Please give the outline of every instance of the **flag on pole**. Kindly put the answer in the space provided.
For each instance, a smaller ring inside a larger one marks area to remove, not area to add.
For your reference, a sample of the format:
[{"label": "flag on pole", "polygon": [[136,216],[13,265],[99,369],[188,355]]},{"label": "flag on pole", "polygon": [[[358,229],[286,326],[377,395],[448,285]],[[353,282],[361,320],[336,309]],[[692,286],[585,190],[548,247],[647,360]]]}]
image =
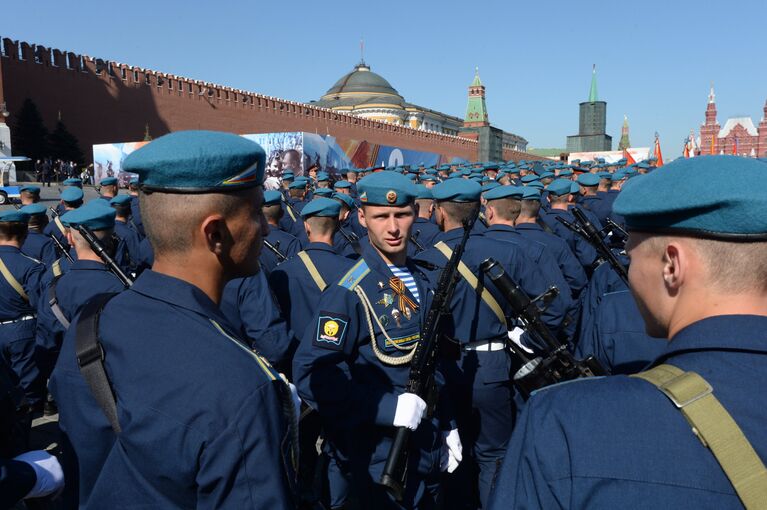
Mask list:
[{"label": "flag on pole", "polygon": [[655,138],[653,154],[656,160],[655,166],[659,168],[663,166],[663,160],[659,140],[659,135],[656,131]]},{"label": "flag on pole", "polygon": [[683,151],[683,157],[687,159],[688,158],[690,157],[689,145],[689,138],[685,140]]},{"label": "flag on pole", "polygon": [[637,162],[636,161],[629,152],[627,148],[624,148],[623,153],[623,158],[627,160],[626,166],[635,164]]},{"label": "flag on pole", "polygon": [[735,155],[739,154],[738,153],[738,140],[736,136],[734,139],[732,154]]}]

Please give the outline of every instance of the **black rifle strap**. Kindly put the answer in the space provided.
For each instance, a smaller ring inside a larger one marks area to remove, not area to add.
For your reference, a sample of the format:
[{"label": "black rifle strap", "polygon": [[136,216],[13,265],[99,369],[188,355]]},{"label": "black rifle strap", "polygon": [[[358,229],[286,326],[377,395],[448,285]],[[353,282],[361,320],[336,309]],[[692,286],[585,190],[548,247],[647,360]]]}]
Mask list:
[{"label": "black rifle strap", "polygon": [[101,344],[98,332],[100,315],[107,302],[117,294],[115,293],[95,295],[82,309],[76,327],[76,356],[80,370],[99,406],[103,411],[115,433],[120,434],[121,428],[117,416],[117,409],[115,400],[105,368],[104,363],[105,354]]},{"label": "black rifle strap", "polygon": [[65,329],[68,329],[70,324],[69,320],[67,319],[58,303],[56,292],[56,287],[62,275],[60,272],[53,280],[47,291],[47,295],[48,303],[51,308],[51,310],[55,317]]}]

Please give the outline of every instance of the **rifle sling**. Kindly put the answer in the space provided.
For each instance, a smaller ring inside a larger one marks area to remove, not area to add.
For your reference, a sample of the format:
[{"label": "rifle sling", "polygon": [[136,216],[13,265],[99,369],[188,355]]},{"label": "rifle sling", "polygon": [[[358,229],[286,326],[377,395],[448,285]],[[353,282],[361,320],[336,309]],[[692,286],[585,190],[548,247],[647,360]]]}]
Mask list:
[{"label": "rifle sling", "polygon": [[316,266],[311,259],[308,254],[304,251],[300,251],[297,255],[302,261],[317,287],[322,291],[327,287],[326,283],[319,272]]},{"label": "rifle sling", "polygon": [[10,271],[4,262],[0,258],[0,272],[9,285],[14,289],[25,302],[29,302],[29,297],[26,293],[23,287]]}]

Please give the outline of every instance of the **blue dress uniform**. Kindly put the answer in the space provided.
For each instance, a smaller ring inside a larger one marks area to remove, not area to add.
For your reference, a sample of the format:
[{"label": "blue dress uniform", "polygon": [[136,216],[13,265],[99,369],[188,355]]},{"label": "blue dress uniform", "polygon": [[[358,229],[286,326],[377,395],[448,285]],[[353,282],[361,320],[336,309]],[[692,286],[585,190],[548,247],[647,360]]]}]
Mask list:
[{"label": "blue dress uniform", "polygon": [[[82,206],[84,195],[82,189],[75,187],[67,187],[60,194],[61,200],[66,203],[66,206],[72,209]],[[58,217],[54,215],[52,219],[42,232],[48,236],[55,236],[66,249],[69,245],[66,236],[65,230]],[[66,211],[66,207],[61,203],[56,208],[58,216],[63,215]]]},{"label": "blue dress uniform", "polygon": [[668,342],[664,339],[654,338],[647,335],[643,321],[634,299],[628,290],[606,293],[601,297],[588,330],[582,330],[575,352],[576,358],[581,359],[593,354],[611,374],[628,374],[638,372],[663,353]]},{"label": "blue dress uniform", "polygon": [[[295,421],[293,403],[285,400],[287,385],[262,357],[251,351],[212,300],[193,284],[148,269],[125,291],[112,298],[101,312],[98,333],[104,353],[103,364],[115,396],[120,433],[116,436],[79,369],[74,349],[78,318],[69,328],[50,384],[59,405],[61,427],[74,452],[79,475],[68,479],[67,488],[79,491],[80,508],[114,508],[138,506],[149,508],[293,508],[294,452],[290,423]],[[261,185],[266,154],[258,145],[235,135],[202,131],[181,132],[160,137],[127,157],[122,168],[139,174],[144,190],[224,191]]]},{"label": "blue dress uniform", "polygon": [[[268,225],[268,233],[265,238],[269,242],[274,246],[285,256],[289,259],[301,250],[301,245],[296,237],[273,226]],[[269,249],[265,247],[261,251],[260,260],[261,266],[265,269],[267,273],[271,273],[280,263],[278,257]]]},{"label": "blue dress uniform", "polygon": [[[589,282],[580,297],[580,305],[579,332],[576,337],[576,347],[583,332],[590,331],[594,328],[594,324],[596,319],[596,312],[603,296],[609,293],[628,289],[624,282],[612,268],[609,263],[602,263],[595,269]],[[624,255],[615,253],[619,260],[625,267],[628,267],[628,258]]]},{"label": "blue dress uniform", "polygon": [[[36,307],[40,299],[40,282],[45,268],[41,263],[23,254],[17,247],[9,245],[0,245],[0,353],[16,375],[18,385],[22,388],[29,404],[34,406],[41,402],[43,390],[42,381],[39,370],[34,358],[35,347]],[[28,214],[14,210],[0,212],[0,222],[28,222]]]},{"label": "blue dress uniform", "polygon": [[291,357],[297,342],[293,332],[288,327],[286,321],[277,305],[268,283],[266,271],[261,270],[257,274],[244,278],[232,279],[224,288],[220,306],[222,312],[238,333],[238,337],[247,340],[250,345],[273,365],[284,371],[289,367]]},{"label": "blue dress uniform", "polygon": [[[742,508],[743,475],[757,482],[750,487],[762,498],[751,503],[755,509],[765,502],[764,463],[767,458],[767,396],[762,390],[767,384],[767,315],[711,315],[711,304],[699,309],[703,316],[681,324],[654,365],[670,365],[686,373],[666,382],[666,393],[640,377],[615,376],[583,379],[543,389],[532,395],[521,415],[496,484],[490,508],[624,508],[631,505],[646,508]],[[763,215],[748,213],[767,206],[762,188],[744,189],[741,182],[758,182],[765,172],[761,163],[745,158],[713,156],[674,162],[625,189],[616,203],[616,211],[625,216],[629,229],[674,236],[675,231],[686,236],[765,243],[767,226]],[[721,405],[715,421],[720,430],[712,431],[699,414],[708,414],[717,399]],[[723,438],[724,434],[749,444],[753,455]],[[733,457],[721,464],[720,445],[730,445]],[[679,394],[680,381],[687,382],[688,395]],[[731,482],[724,471],[724,465],[730,465]],[[711,182],[717,182],[716,192],[711,192]],[[752,291],[764,295],[763,288]]]},{"label": "blue dress uniform", "polygon": [[[311,321],[294,357],[293,372],[300,396],[319,413],[327,434],[333,441],[338,459],[347,465],[352,478],[352,485],[371,507],[398,507],[378,484],[395,432],[393,425],[398,396],[404,393],[410,370],[408,358],[420,337],[423,316],[430,303],[431,285],[424,274],[408,259],[407,268],[413,276],[420,300],[398,279],[378,252],[368,243],[362,243],[362,256],[338,281],[333,283],[323,292]],[[430,508],[436,495],[442,430],[454,429],[449,416],[438,416],[446,411],[444,404],[450,400],[442,391],[435,416],[431,418],[424,417],[416,431],[411,434],[406,487],[402,508]],[[389,205],[405,205],[414,198],[409,181],[399,174],[386,175],[381,172],[359,182],[362,203],[388,204],[379,200],[373,187],[381,181],[388,182]]]},{"label": "blue dress uniform", "polygon": [[[28,256],[40,261],[48,267],[56,260],[57,256],[56,248],[53,242],[49,237],[38,231],[29,230],[26,238],[21,248],[22,253]],[[20,209],[31,216],[30,217],[38,215],[43,217],[48,212],[45,206],[36,203],[25,206]]]}]

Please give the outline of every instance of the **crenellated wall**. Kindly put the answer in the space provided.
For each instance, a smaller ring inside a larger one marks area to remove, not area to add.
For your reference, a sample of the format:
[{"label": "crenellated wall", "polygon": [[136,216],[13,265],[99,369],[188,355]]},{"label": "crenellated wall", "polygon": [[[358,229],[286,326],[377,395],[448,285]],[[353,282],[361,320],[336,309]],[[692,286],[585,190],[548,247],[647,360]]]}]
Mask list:
[{"label": "crenellated wall", "polygon": [[[477,160],[478,142],[470,139],[365,119],[313,106],[92,57],[2,38],[0,64],[0,102],[5,101],[10,114],[9,122],[12,128],[15,115],[28,96],[35,102],[50,131],[60,116],[70,130],[79,140],[85,154],[90,154],[88,147],[92,144],[143,139],[146,127],[154,138],[174,130],[207,129],[246,133],[301,131],[331,134],[339,138],[348,138],[459,157],[472,161]],[[527,153],[515,153],[521,159],[538,159]]]}]

